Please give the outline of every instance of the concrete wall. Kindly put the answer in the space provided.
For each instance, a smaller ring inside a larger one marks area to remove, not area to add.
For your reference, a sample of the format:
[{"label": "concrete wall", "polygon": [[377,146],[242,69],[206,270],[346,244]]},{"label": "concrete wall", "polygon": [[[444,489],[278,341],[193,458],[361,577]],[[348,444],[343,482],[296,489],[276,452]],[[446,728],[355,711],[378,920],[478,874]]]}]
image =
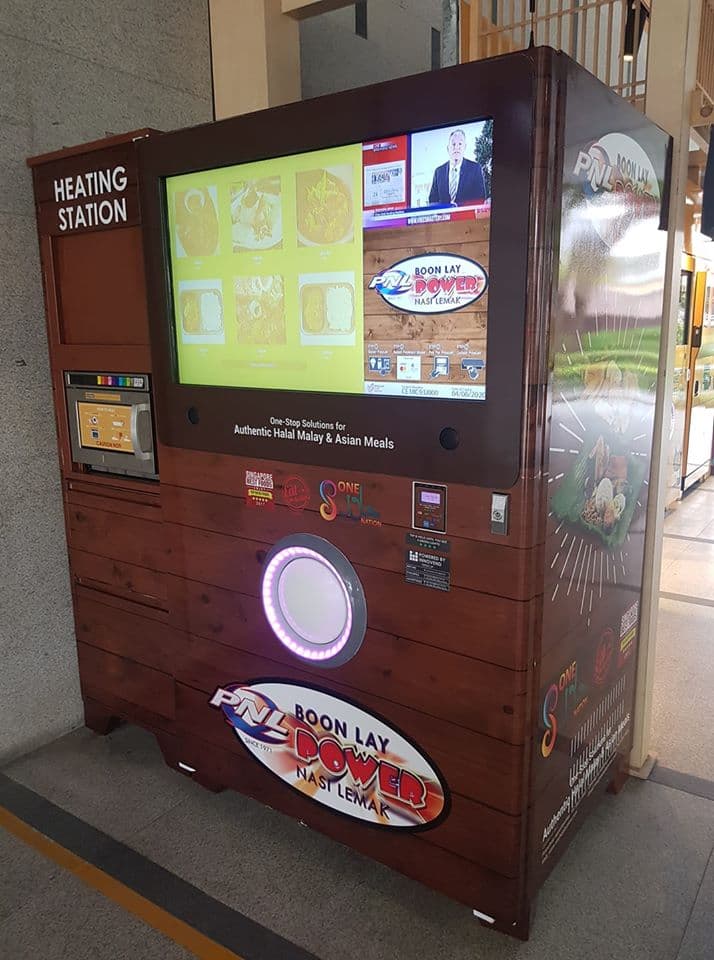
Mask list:
[{"label": "concrete wall", "polygon": [[443,31],[443,0],[367,0],[368,35],[366,40],[355,33],[355,12],[352,6],[301,21],[300,29],[302,95],[307,98],[431,70],[431,27]]},{"label": "concrete wall", "polygon": [[82,723],[48,365],[44,312],[30,172],[25,165],[25,157],[145,126],[168,130],[212,119],[207,3],[203,0],[89,0],[2,0],[0,7],[0,331],[0,395],[3,399],[0,426],[0,762],[60,735]]}]

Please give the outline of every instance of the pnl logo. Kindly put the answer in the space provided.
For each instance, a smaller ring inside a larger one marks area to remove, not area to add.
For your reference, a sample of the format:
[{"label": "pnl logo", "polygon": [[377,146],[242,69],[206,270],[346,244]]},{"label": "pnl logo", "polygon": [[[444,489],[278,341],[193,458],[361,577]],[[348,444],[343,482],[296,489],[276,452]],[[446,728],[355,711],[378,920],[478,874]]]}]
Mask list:
[{"label": "pnl logo", "polygon": [[638,221],[655,220],[657,229],[660,210],[660,192],[658,178],[648,154],[633,138],[618,132],[605,135],[585,149],[580,149],[571,172],[582,184],[584,198],[591,208],[590,220],[594,229],[609,246],[622,239],[630,227]]},{"label": "pnl logo", "polygon": [[281,744],[287,741],[290,731],[283,723],[286,715],[279,710],[274,702],[264,694],[258,692],[250,687],[232,683],[226,687],[217,689],[210,701],[210,705],[221,709],[228,724],[232,726],[238,736],[242,733],[262,742],[270,744]]},{"label": "pnl logo", "polygon": [[373,277],[368,287],[380,295],[385,302],[398,309],[409,313],[432,314],[452,312],[468,306],[476,301],[485,293],[488,283],[487,273],[482,265],[468,258],[452,253],[426,253],[399,261]]},{"label": "pnl logo", "polygon": [[414,283],[412,274],[403,270],[392,267],[392,268],[374,277],[370,284],[370,288],[376,290],[383,298],[394,297],[407,293],[412,290]]}]

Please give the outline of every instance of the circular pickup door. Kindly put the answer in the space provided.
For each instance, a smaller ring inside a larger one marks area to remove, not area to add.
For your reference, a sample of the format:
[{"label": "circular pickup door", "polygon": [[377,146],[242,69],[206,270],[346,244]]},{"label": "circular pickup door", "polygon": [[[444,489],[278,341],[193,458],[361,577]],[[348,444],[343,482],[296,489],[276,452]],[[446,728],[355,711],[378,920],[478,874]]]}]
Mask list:
[{"label": "circular pickup door", "polygon": [[310,534],[300,534],[283,538],[271,549],[266,558],[262,584],[262,600],[265,613],[272,630],[284,646],[299,658],[323,667],[334,667],[346,662],[356,654],[363,641],[366,630],[367,614],[364,592],[356,571],[341,551],[324,539]]}]

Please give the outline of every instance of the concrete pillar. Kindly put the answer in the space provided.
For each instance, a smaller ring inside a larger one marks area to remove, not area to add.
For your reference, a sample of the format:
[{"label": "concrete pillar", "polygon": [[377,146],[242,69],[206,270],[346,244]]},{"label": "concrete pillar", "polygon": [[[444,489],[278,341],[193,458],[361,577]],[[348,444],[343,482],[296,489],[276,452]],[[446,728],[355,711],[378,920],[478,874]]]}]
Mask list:
[{"label": "concrete pillar", "polygon": [[299,20],[350,5],[355,0],[209,0],[215,119],[221,119],[301,99]]},{"label": "concrete pillar", "polygon": [[634,740],[630,760],[631,772],[646,777],[651,769],[650,736],[664,513],[671,470],[670,459],[670,432],[675,335],[685,214],[685,199],[688,163],[690,104],[695,85],[702,0],[657,0],[652,6],[649,39],[646,103],[646,115],[674,137],[666,264],[666,278],[663,309],[668,322],[664,326],[661,344],[652,466],[648,507],[648,534],[646,539],[644,564],[645,576],[642,595],[634,724]]},{"label": "concrete pillar", "polygon": [[300,99],[299,27],[296,20],[283,14],[280,0],[209,0],[215,118],[220,119]]}]

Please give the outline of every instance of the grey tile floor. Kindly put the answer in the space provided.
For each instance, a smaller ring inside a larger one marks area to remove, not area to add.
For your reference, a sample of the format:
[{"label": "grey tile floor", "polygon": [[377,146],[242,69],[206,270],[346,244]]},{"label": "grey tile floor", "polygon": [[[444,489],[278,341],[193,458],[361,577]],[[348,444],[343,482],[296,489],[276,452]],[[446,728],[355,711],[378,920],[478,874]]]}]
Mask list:
[{"label": "grey tile floor", "polygon": [[[714,485],[711,481],[667,519],[662,589],[681,598],[661,600],[652,744],[662,766],[673,772],[678,787],[632,780],[617,798],[607,797],[580,832],[540,894],[530,942],[521,944],[480,928],[465,909],[250,800],[231,793],[212,795],[166,768],[152,738],[136,728],[125,727],[102,739],[82,729],[6,767],[4,773],[128,845],[207,893],[325,960],[398,960],[417,956],[456,960],[714,960],[714,802],[688,788],[689,779],[714,782],[714,608],[690,600],[714,598],[714,556],[689,550],[692,542],[674,537],[706,537],[714,522]],[[0,958],[148,960],[189,956],[185,951],[0,830]],[[677,571],[682,557],[687,557],[686,594],[682,595]]]},{"label": "grey tile floor", "polygon": [[4,960],[99,960],[122,960],[126,957],[135,960],[188,960],[192,955],[99,893],[83,884],[81,880],[50,862],[20,841],[0,830],[0,957]]}]

